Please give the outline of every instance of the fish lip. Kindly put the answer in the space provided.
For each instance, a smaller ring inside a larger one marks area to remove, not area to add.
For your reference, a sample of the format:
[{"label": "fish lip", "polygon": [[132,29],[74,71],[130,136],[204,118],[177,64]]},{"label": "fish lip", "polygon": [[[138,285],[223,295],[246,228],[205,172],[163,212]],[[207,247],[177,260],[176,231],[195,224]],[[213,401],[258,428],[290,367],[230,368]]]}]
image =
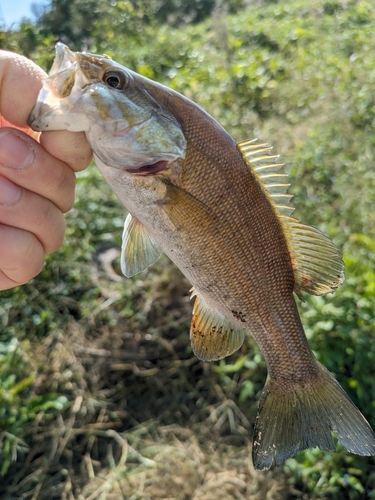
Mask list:
[{"label": "fish lip", "polygon": [[148,176],[155,175],[162,172],[166,170],[168,165],[169,161],[165,160],[160,160],[152,164],[145,165],[141,167],[132,169],[129,169],[125,168],[124,170],[129,173],[133,175],[144,176]]}]

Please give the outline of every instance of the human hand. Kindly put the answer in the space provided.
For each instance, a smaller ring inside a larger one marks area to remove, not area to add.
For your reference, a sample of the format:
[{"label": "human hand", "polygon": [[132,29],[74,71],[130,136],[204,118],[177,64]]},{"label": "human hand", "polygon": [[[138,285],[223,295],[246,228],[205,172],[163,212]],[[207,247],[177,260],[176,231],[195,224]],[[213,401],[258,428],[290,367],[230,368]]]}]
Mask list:
[{"label": "human hand", "polygon": [[21,56],[10,52],[0,51],[0,291],[25,283],[38,274],[44,265],[44,256],[56,250],[62,245],[65,228],[65,220],[63,214],[70,210],[74,201],[75,181],[74,171],[82,170],[90,163],[92,153],[84,134],[65,131],[43,132],[40,136],[27,127],[27,119],[35,102],[45,74],[41,69],[29,60]]}]

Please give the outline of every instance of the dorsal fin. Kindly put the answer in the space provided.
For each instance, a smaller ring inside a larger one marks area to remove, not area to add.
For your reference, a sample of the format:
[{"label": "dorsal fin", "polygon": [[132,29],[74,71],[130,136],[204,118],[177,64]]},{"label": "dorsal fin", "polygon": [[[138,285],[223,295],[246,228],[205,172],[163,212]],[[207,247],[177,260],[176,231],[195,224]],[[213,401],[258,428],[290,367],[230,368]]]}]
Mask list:
[{"label": "dorsal fin", "polygon": [[245,334],[245,330],[240,328],[233,324],[221,314],[211,309],[197,293],[193,287],[191,290],[191,298],[195,296],[190,332],[191,343],[194,354],[200,359],[206,361],[218,360],[230,355],[242,346]]},{"label": "dorsal fin", "polygon": [[160,256],[162,252],[155,243],[142,223],[136,218],[129,213],[125,220],[122,240],[121,257],[121,268],[122,272],[126,277],[130,277],[142,271],[154,263]]},{"label": "dorsal fin", "polygon": [[333,291],[344,282],[344,265],[339,250],[329,238],[314,227],[303,224],[299,220],[292,217],[282,216],[280,218],[284,228],[284,232],[288,234],[287,241],[292,260],[292,264],[294,269],[295,283],[295,291],[300,297],[300,289],[314,295],[322,295]]},{"label": "dorsal fin", "polygon": [[281,224],[284,232],[292,262],[295,280],[295,291],[300,298],[302,290],[315,295],[322,295],[333,291],[343,282],[344,276],[342,259],[339,251],[332,241],[318,230],[302,223],[297,219],[290,216],[295,208],[289,203],[292,196],[287,193],[289,184],[285,182],[287,175],[281,170],[284,164],[278,162],[279,156],[270,154],[271,148],[267,143],[258,143],[256,139],[238,143],[237,147],[245,161],[257,179],[263,190],[273,206]]},{"label": "dorsal fin", "polygon": [[280,215],[290,215],[295,210],[289,203],[292,197],[287,191],[289,184],[285,182],[287,175],[281,169],[285,164],[278,162],[280,155],[270,155],[271,147],[265,143],[258,143],[256,139],[253,139],[236,144],[246,163],[256,175],[260,183],[267,193],[268,197],[272,199],[272,203],[277,209]]}]

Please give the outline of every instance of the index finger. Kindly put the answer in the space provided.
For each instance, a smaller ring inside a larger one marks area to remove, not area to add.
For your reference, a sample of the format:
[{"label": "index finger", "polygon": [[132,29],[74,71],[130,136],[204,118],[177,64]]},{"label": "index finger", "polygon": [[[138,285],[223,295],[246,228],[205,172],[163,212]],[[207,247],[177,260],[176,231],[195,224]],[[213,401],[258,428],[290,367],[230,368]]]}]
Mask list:
[{"label": "index finger", "polygon": [[59,131],[52,131],[42,132],[40,136],[40,143],[46,151],[47,151],[53,156],[68,164],[72,170],[76,172],[85,169],[92,159],[92,151],[84,132],[72,132],[64,130]]}]

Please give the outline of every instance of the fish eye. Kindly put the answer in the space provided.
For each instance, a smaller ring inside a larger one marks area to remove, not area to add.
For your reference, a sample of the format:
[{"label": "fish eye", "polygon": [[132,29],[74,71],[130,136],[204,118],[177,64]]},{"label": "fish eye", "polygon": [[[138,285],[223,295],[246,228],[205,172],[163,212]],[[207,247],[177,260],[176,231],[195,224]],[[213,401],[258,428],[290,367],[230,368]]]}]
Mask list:
[{"label": "fish eye", "polygon": [[104,75],[103,80],[108,86],[116,89],[121,90],[125,88],[127,83],[126,77],[123,72],[112,70],[108,70]]}]

